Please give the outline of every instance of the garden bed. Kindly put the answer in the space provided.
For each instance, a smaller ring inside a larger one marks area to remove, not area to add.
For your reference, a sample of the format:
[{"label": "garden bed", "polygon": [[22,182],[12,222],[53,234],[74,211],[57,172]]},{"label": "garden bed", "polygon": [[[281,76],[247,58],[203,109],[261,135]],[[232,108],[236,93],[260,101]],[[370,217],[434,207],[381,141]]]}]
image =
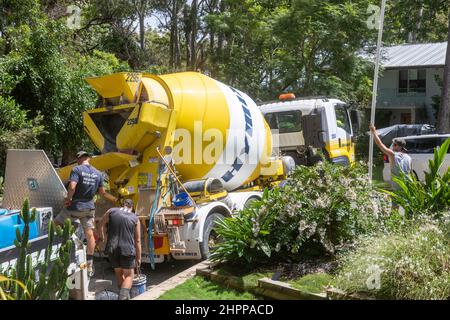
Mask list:
[{"label": "garden bed", "polygon": [[327,299],[326,290],[333,277],[325,272],[331,270],[332,263],[305,262],[296,264],[280,264],[273,267],[263,266],[257,268],[253,271],[227,265],[220,265],[213,269],[207,268],[201,269],[197,269],[197,274],[209,280],[217,283],[225,287],[241,291],[250,292],[254,294],[273,299],[294,300],[308,300]]}]

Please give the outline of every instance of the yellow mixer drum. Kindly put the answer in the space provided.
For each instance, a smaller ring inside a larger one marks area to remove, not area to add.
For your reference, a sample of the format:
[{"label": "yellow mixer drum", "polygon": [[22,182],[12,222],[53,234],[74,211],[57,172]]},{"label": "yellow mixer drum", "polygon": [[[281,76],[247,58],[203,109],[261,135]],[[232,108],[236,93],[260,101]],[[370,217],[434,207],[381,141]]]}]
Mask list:
[{"label": "yellow mixer drum", "polygon": [[[246,94],[200,73],[186,72],[158,76],[146,74],[133,75],[132,81],[126,81],[131,78],[125,74],[106,76],[121,79],[124,89],[111,90],[100,78],[94,78],[87,81],[101,94],[105,92],[112,96],[122,92],[122,99],[129,103],[138,103],[139,107],[128,113],[124,113],[121,117],[127,117],[123,128],[112,138],[117,150],[135,150],[142,152],[151,145],[154,131],[162,131],[163,122],[171,109],[176,111],[176,128],[173,133],[174,145],[172,154],[175,165],[183,180],[202,179],[212,177],[222,179],[227,190],[233,190],[257,178],[260,174],[261,167],[267,162],[271,152],[271,137],[270,130],[254,101]],[[105,148],[105,142],[99,138],[97,146],[107,152],[115,150]],[[154,117],[152,125],[143,126],[146,118]],[[160,128],[153,123],[159,119],[161,123]],[[99,121],[95,119],[95,114],[90,114],[99,127]]]}]

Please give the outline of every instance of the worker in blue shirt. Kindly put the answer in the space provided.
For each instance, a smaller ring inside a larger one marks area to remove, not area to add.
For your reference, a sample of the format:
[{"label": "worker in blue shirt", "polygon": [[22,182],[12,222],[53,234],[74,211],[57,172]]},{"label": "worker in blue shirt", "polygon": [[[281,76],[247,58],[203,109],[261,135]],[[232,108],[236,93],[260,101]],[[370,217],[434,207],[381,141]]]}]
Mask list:
[{"label": "worker in blue shirt", "polygon": [[105,191],[103,184],[103,178],[102,173],[90,165],[89,161],[91,157],[89,153],[85,151],[81,151],[76,154],[77,160],[77,165],[72,170],[70,175],[67,196],[64,200],[64,207],[54,220],[56,225],[63,225],[65,220],[69,218],[73,221],[79,219],[83,228],[85,236],[87,240],[87,269],[89,277],[92,277],[94,272],[93,267],[93,257],[95,246],[95,239],[94,235],[95,225],[95,210],[94,197],[97,193],[114,203],[116,203],[118,199]]}]

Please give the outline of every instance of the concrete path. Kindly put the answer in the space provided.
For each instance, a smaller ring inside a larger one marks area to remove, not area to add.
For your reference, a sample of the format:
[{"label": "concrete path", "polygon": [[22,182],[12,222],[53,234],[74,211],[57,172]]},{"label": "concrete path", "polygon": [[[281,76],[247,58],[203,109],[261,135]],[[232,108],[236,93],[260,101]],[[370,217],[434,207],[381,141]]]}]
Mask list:
[{"label": "concrete path", "polygon": [[187,280],[195,276],[197,268],[206,268],[211,263],[208,261],[204,261],[198,263],[183,271],[163,282],[155,286],[148,288],[146,292],[134,298],[133,300],[154,300],[158,298],[167,291],[170,290],[183,283]]},{"label": "concrete path", "polygon": [[[146,292],[138,297],[140,300],[155,299],[161,295],[164,292],[182,283],[195,275],[195,271],[197,268],[206,266],[208,262],[190,261],[192,260],[183,261],[179,261],[171,260],[173,261],[156,264],[155,271],[151,269],[150,265],[146,264],[141,268],[141,272],[147,276],[147,285]],[[95,294],[105,290],[112,291],[118,293],[117,283],[114,272],[109,263],[106,259],[95,257],[94,260],[95,276],[89,281],[89,299],[95,299]]]}]

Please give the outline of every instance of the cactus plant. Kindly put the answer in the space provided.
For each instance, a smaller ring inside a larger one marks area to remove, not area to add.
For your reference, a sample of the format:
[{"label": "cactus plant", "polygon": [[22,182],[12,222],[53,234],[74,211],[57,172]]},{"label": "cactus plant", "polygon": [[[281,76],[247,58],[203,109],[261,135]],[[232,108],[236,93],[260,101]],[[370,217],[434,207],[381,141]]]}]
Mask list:
[{"label": "cactus plant", "polygon": [[[71,223],[70,218],[66,220],[62,229],[60,226],[55,226],[54,222],[50,221],[48,229],[48,245],[46,249],[43,261],[39,261],[36,266],[33,267],[32,258],[28,251],[30,247],[29,237],[30,223],[34,222],[36,218],[36,209],[30,210],[27,198],[24,202],[20,216],[24,223],[23,232],[16,228],[16,239],[14,243],[19,250],[19,256],[17,262],[16,269],[9,270],[8,274],[8,278],[17,281],[8,282],[9,287],[7,288],[10,296],[18,300],[29,299],[40,300],[68,299],[67,274],[67,270],[70,264],[70,255],[73,243],[71,239],[74,232],[74,228]],[[62,239],[61,245],[55,253],[57,258],[52,261],[54,253],[54,246],[56,238]]]}]

